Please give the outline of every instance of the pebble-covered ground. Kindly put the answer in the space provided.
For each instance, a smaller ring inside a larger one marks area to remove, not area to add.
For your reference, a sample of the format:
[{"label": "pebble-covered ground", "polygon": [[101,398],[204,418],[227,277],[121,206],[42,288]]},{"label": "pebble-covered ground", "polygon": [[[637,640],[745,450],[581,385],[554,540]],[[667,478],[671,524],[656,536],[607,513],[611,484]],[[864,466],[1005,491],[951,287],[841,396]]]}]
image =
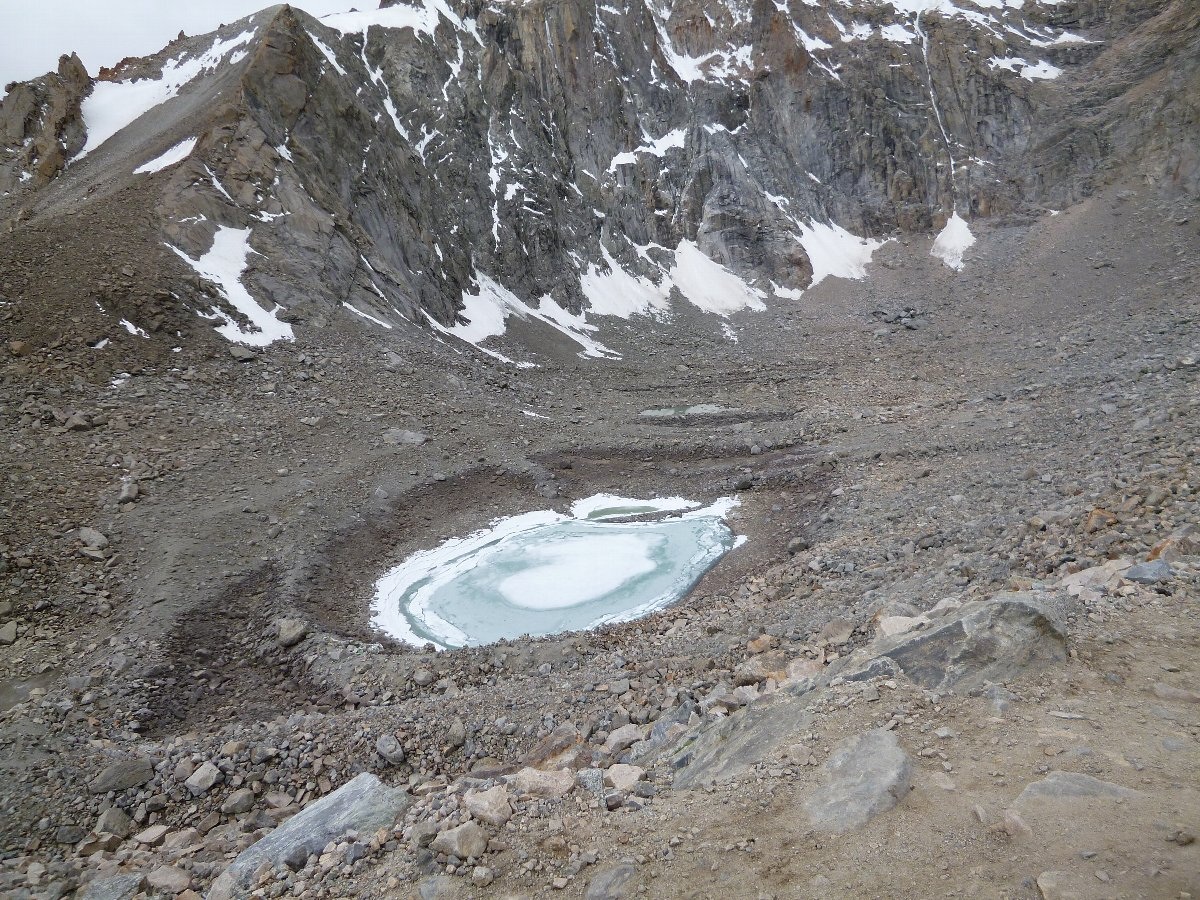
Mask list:
[{"label": "pebble-covered ground", "polygon": [[[827,281],[791,306],[735,318],[736,344],[700,315],[614,326],[603,334],[622,361],[585,361],[545,344],[538,369],[518,370],[422,335],[380,337],[344,324],[297,330],[298,342],[242,360],[201,332],[174,354],[167,333],[146,338],[44,305],[28,281],[5,276],[3,384],[0,601],[0,895],[15,897],[253,896],[276,897],[1186,897],[1200,895],[1200,654],[1200,364],[1200,216],[1143,188],[1109,191],[1052,217],[984,232],[960,274],[942,268],[918,236],[886,243],[864,282]],[[681,603],[644,620],[596,632],[440,653],[397,646],[369,629],[372,582],[403,556],[506,514],[553,507],[599,492],[742,498],[730,524],[748,538]],[[231,862],[364,772],[379,776],[376,812],[236,881],[217,879]],[[1006,591],[1053,610],[1055,625],[1007,622],[978,638],[954,637],[956,683],[937,681],[949,651],[933,637]],[[111,260],[113,293],[163,307],[132,260]],[[869,668],[889,645],[917,638],[907,669]],[[719,404],[721,413],[653,419],[643,409]]]}]

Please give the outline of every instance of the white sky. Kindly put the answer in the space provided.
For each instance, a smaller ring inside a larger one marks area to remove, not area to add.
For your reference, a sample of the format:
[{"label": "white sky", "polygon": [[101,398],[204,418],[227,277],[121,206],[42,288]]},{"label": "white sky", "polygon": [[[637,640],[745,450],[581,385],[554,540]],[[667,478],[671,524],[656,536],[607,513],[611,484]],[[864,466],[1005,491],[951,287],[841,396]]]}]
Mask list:
[{"label": "white sky", "polygon": [[[274,4],[267,0],[0,0],[0,97],[9,82],[34,78],[56,68],[59,55],[76,51],[93,77],[101,66],[111,66],[123,57],[156,53],[182,29],[189,35],[202,34]],[[292,0],[292,5],[319,16],[352,8],[371,9],[378,7],[377,0]]]}]

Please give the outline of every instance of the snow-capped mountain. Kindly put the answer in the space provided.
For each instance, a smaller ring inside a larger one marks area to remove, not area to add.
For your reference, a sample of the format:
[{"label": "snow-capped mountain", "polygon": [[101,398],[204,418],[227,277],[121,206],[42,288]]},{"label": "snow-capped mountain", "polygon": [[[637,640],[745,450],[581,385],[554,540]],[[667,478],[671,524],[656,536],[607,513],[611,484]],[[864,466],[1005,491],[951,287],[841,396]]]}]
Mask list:
[{"label": "snow-capped mountain", "polygon": [[[877,246],[897,230],[929,233],[933,253],[959,268],[979,221],[1027,218],[1081,198],[1100,180],[1132,175],[1195,194],[1200,174],[1196,145],[1199,7],[1187,0],[1132,2],[976,0],[582,0],[514,2],[423,0],[317,18],[286,6],[273,7],[207,35],[177,40],[154,57],[125,60],[91,79],[77,58],[64,57],[57,72],[12,88],[0,104],[0,218],[11,232],[39,222],[70,221],[85,209],[147,217],[136,233],[116,226],[79,239],[139,249],[162,272],[167,319],[201,325],[239,343],[266,345],[348,315],[369,330],[429,329],[487,346],[513,315],[559,332],[584,356],[611,356],[600,327],[607,317],[667,317],[681,303],[716,316],[795,301],[823,277],[862,278]],[[82,285],[76,295],[103,294],[103,286]]]}]

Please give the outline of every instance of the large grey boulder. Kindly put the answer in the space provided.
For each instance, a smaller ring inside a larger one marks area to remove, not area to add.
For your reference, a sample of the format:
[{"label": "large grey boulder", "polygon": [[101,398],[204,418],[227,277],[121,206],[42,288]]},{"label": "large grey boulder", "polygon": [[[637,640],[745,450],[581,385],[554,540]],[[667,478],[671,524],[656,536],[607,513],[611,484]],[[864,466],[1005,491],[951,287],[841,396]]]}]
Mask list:
[{"label": "large grey boulder", "polygon": [[130,900],[141,891],[146,878],[141,874],[127,874],[98,879],[89,883],[78,896],[78,900]]},{"label": "large grey boulder", "polygon": [[794,735],[808,728],[812,720],[807,696],[780,694],[768,703],[752,706],[727,717],[705,725],[673,750],[672,765],[678,770],[673,783],[678,788],[695,788],[714,781],[729,779],[754,766]]},{"label": "large grey boulder", "polygon": [[862,733],[842,743],[827,760],[824,767],[828,783],[810,796],[805,805],[813,828],[820,831],[843,832],[860,828],[876,816],[894,807],[911,789],[912,763],[893,732],[877,729]]},{"label": "large grey boulder", "polygon": [[372,774],[364,772],[326,797],[310,805],[239,855],[213,884],[207,900],[229,900],[244,893],[263,866],[280,867],[289,859],[295,860],[319,852],[326,844],[352,830],[365,834],[390,826],[406,811],[413,801],[411,796],[401,789],[385,786]]},{"label": "large grey boulder", "polygon": [[912,681],[930,690],[966,692],[987,684],[1008,681],[1028,671],[1033,671],[1066,659],[1066,629],[1058,613],[1039,597],[1029,593],[1004,593],[987,600],[965,604],[952,616],[923,631],[911,632],[880,640],[873,649],[873,660],[860,670],[861,675],[882,673],[881,663],[889,661]]},{"label": "large grey boulder", "polygon": [[150,760],[143,757],[128,757],[113,761],[94,778],[89,783],[90,790],[95,793],[106,793],[110,791],[121,791],[144,784],[153,778],[154,770]]}]

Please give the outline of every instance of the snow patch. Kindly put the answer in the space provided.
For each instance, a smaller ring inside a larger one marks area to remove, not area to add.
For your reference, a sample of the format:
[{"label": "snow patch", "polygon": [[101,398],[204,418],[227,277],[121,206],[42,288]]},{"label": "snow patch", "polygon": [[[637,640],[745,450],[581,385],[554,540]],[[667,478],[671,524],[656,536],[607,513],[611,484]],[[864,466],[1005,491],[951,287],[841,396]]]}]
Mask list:
[{"label": "snow patch", "polygon": [[669,149],[681,149],[685,147],[686,129],[679,128],[669,132],[657,140],[653,140],[648,144],[640,146],[632,150],[621,153],[614,157],[607,171],[611,173],[615,172],[617,166],[635,164],[637,155],[642,153],[649,154],[662,158]]},{"label": "snow patch", "polygon": [[[391,324],[377,318],[355,307],[347,302],[343,301],[342,306],[355,315],[382,327],[389,330],[393,328]],[[378,293],[378,287],[374,288]],[[376,287],[373,283],[371,287]]]},{"label": "snow patch", "polygon": [[135,174],[147,174],[157,172],[181,162],[189,156],[197,144],[197,138],[189,138],[177,144],[159,156],[133,170]]},{"label": "snow patch", "polygon": [[601,251],[608,271],[604,273],[597,264],[589,264],[587,271],[581,275],[580,286],[589,306],[589,310],[594,314],[628,319],[635,315],[662,315],[670,308],[669,294],[670,284],[660,287],[647,278],[632,275],[615,260],[602,244]]},{"label": "snow patch", "polygon": [[119,324],[130,334],[144,338],[149,338],[149,334],[145,330],[126,319],[121,319]]},{"label": "snow patch", "polygon": [[278,306],[268,312],[248,292],[241,280],[250,253],[254,252],[249,245],[251,229],[237,229],[226,226],[218,226],[210,250],[198,259],[194,260],[181,250],[171,245],[166,245],[203,278],[217,284],[228,302],[249,320],[250,328],[246,329],[221,309],[214,307],[211,312],[225,323],[215,330],[232,342],[255,346],[266,346],[278,340],[295,340],[290,325],[278,319],[277,314],[282,307]]},{"label": "snow patch", "polygon": [[703,253],[694,242],[683,239],[675,250],[675,260],[669,276],[671,281],[689,302],[701,310],[725,317],[744,308],[761,311],[766,308],[763,302],[763,292],[746,284],[741,278]]},{"label": "snow patch", "polygon": [[330,15],[320,19],[321,23],[343,34],[364,32],[373,25],[388,29],[411,28],[417,34],[434,34],[440,20],[444,18],[459,30],[471,30],[444,0],[424,0],[414,6],[399,4],[385,8],[363,11],[354,10]]},{"label": "snow patch", "polygon": [[965,221],[955,211],[936,238],[931,249],[931,255],[940,258],[946,266],[957,271],[964,267],[963,255],[966,250],[975,244],[976,240]]},{"label": "snow patch", "polygon": [[319,49],[329,63],[340,75],[345,76],[347,72],[338,60],[334,51],[322,41],[310,32],[307,32],[314,45]]},{"label": "snow patch", "polygon": [[1062,69],[1042,60],[1032,64],[1021,58],[1010,58],[992,57],[989,61],[989,65],[994,69],[1003,69],[1017,73],[1023,78],[1030,81],[1055,79],[1062,74]]},{"label": "snow patch", "polygon": [[[94,84],[91,94],[83,100],[81,109],[87,133],[87,141],[76,159],[81,159],[153,108],[177,96],[180,90],[205,71],[212,68],[252,39],[256,32],[252,30],[227,40],[216,40],[210,49],[201,55],[186,60],[172,59],[164,64],[161,77],[124,81],[98,81]],[[230,63],[238,61],[231,57]]]},{"label": "snow patch", "polygon": [[587,323],[584,316],[572,314],[548,296],[541,297],[537,308],[528,305],[506,288],[484,274],[476,272],[477,294],[462,293],[463,309],[459,318],[465,320],[449,328],[439,327],[439,329],[496,356],[495,352],[481,346],[482,341],[505,334],[507,317],[514,315],[523,320],[530,319],[544,323],[581,346],[580,356],[590,358],[620,358],[617,354],[589,336],[589,332],[597,332],[596,326]]},{"label": "snow patch", "polygon": [[797,222],[801,232],[799,239],[813,268],[813,277],[810,286],[814,286],[829,276],[850,279],[860,279],[866,277],[866,267],[870,262],[874,251],[883,244],[879,241],[859,237],[836,225],[814,222],[806,224]]}]

